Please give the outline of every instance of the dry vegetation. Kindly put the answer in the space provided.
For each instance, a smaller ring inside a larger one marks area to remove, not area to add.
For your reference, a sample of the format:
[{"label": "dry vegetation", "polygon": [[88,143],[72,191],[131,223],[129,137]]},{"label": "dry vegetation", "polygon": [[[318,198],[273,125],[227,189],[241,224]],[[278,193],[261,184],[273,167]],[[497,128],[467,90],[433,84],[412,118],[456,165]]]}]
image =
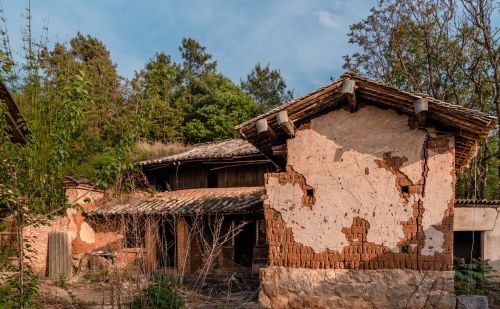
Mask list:
[{"label": "dry vegetation", "polygon": [[150,143],[146,141],[139,141],[134,144],[133,150],[133,161],[139,161],[152,159],[165,156],[177,154],[188,150],[192,148],[192,147],[183,143],[178,142],[164,143],[160,142],[156,142]]}]

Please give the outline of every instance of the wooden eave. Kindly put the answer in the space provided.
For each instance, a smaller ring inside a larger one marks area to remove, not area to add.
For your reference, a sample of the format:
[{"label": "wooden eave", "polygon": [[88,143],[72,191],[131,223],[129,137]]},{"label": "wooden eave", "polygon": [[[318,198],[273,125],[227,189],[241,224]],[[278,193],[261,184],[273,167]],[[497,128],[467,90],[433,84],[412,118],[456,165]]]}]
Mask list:
[{"label": "wooden eave", "polygon": [[12,140],[19,143],[26,144],[26,137],[29,133],[29,131],[23,128],[18,126],[18,121],[21,117],[19,109],[5,85],[0,81],[0,100],[2,100],[6,103],[7,107],[6,119],[9,126],[11,128]]},{"label": "wooden eave", "polygon": [[235,165],[239,165],[237,164],[245,165],[253,163],[256,164],[274,163],[270,159],[263,154],[254,154],[256,155],[236,156],[226,158],[198,159],[181,160],[173,162],[169,161],[170,162],[153,163],[146,165],[141,165],[141,169],[150,171],[159,169],[171,166],[178,164],[184,166],[191,165],[228,165],[226,164]]},{"label": "wooden eave", "polygon": [[[448,134],[453,134],[455,138],[455,166],[458,170],[468,165],[475,156],[477,149],[477,142],[487,138],[490,131],[496,127],[497,121],[496,117],[477,111],[431,98],[423,94],[419,94],[402,91],[393,86],[368,79],[353,73],[346,73],[338,80],[298,99],[286,103],[236,127],[242,137],[246,139],[276,163],[282,167],[286,166],[286,160],[283,156],[273,155],[273,148],[286,143],[286,139],[290,138],[277,122],[277,114],[286,110],[289,119],[295,127],[297,127],[324,113],[347,106],[354,109],[356,101],[362,105],[368,104],[393,109],[401,113],[416,117],[414,103],[424,98],[426,102],[426,118],[428,122],[427,126],[438,127]],[[268,135],[257,132],[256,122],[266,120],[268,128],[277,134],[279,140]],[[354,80],[356,87],[354,97],[342,92],[343,85],[346,80]]]}]

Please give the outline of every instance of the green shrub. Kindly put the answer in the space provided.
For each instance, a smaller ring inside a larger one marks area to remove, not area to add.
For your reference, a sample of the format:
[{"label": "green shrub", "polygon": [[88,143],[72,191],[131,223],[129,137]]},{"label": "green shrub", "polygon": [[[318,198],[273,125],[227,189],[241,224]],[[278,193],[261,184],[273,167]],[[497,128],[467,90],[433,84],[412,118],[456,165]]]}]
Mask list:
[{"label": "green shrub", "polygon": [[102,270],[98,271],[94,271],[87,273],[82,277],[92,283],[97,283],[108,282],[111,275],[110,274],[108,270]]},{"label": "green shrub", "polygon": [[135,298],[131,305],[131,309],[148,308],[162,308],[175,309],[182,308],[185,302],[181,294],[181,285],[177,279],[171,276],[161,276],[152,278],[147,288],[143,290],[141,294]]},{"label": "green shrub", "polygon": [[488,260],[476,259],[472,259],[471,263],[467,264],[463,258],[456,258],[455,256],[453,268],[455,272],[454,279],[455,277],[455,293],[458,295],[493,295],[500,292],[500,286],[498,282],[495,282],[499,277],[493,268],[489,265]]}]

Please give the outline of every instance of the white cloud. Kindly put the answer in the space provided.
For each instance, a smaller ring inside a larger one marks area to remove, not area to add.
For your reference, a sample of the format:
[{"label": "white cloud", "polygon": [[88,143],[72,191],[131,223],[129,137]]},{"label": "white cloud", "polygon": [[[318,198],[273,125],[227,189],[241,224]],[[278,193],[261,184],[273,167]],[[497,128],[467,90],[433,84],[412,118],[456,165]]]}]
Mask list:
[{"label": "white cloud", "polygon": [[340,24],[338,20],[338,17],[327,11],[321,10],[317,13],[317,14],[319,18],[319,23],[324,26],[330,28],[336,28],[340,26]]}]

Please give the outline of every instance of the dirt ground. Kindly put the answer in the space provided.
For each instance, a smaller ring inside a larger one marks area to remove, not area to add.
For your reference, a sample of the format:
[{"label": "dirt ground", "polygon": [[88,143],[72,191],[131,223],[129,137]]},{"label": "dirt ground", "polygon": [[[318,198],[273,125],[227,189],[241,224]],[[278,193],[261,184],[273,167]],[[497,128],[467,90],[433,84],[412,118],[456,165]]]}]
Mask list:
[{"label": "dirt ground", "polygon": [[[66,282],[56,281],[45,279],[41,279],[40,294],[40,300],[44,308],[64,309],[65,308],[90,308],[94,309],[103,308],[126,308],[138,291],[138,281],[128,281],[120,283],[119,290],[116,285],[106,281],[100,282],[92,282],[83,278],[74,278]],[[218,286],[216,287],[206,286],[202,292],[196,293],[187,289],[183,290],[183,295],[186,302],[185,308],[190,309],[220,309],[239,308],[243,309],[256,308],[263,308],[257,303],[258,287],[251,290],[235,291],[224,291]]]}]

